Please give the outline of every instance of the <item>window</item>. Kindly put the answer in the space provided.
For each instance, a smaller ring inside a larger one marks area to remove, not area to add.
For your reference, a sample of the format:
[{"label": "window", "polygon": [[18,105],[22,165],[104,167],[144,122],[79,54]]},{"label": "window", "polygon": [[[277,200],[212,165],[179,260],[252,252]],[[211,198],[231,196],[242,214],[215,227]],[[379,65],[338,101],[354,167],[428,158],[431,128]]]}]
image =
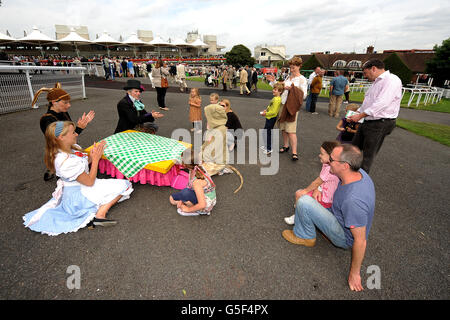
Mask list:
[{"label": "window", "polygon": [[351,61],[347,64],[348,69],[349,68],[353,68],[357,69],[361,68],[362,63],[360,62],[362,61],[357,60],[353,60]]},{"label": "window", "polygon": [[260,56],[265,56],[266,54],[266,52],[260,52]]},{"label": "window", "polygon": [[334,62],[333,65],[334,68],[342,68],[346,66],[346,62],[343,60],[338,60]]}]

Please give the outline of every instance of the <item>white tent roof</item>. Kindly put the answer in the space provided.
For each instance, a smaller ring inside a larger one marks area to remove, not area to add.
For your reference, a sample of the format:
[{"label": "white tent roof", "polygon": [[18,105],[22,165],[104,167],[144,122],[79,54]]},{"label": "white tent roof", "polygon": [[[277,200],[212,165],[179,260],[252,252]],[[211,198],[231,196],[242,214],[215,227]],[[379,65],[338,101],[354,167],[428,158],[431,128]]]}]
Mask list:
[{"label": "white tent roof", "polygon": [[175,46],[177,46],[184,47],[191,46],[193,45],[186,42],[180,38],[176,38],[171,44]]},{"label": "white tent roof", "polygon": [[0,32],[0,42],[3,43],[7,42],[11,42],[15,41],[15,39],[11,37]]},{"label": "white tent roof", "polygon": [[86,43],[91,43],[91,41],[84,38],[77,34],[73,28],[71,28],[71,32],[65,37],[59,40],[56,41],[59,42],[68,42],[73,43],[71,42]]},{"label": "white tent roof", "polygon": [[122,44],[137,45],[147,45],[149,44],[143,41],[137,37],[136,33],[132,33],[130,37],[121,43],[124,43]]},{"label": "white tent roof", "polygon": [[203,42],[203,41],[198,38],[198,39],[191,43],[189,44],[196,47],[203,47],[205,48],[209,46]]},{"label": "white tent roof", "polygon": [[151,41],[148,44],[156,46],[171,46],[174,45],[168,42],[163,40],[161,37],[158,36]]},{"label": "white tent roof", "polygon": [[122,43],[114,39],[110,36],[109,36],[107,32],[105,31],[99,38],[93,41],[94,43],[103,44],[120,44]]},{"label": "white tent roof", "polygon": [[55,42],[57,41],[40,32],[36,26],[34,26],[32,32],[28,35],[25,37],[18,39],[17,40],[17,41],[24,42],[37,42],[41,43],[50,42]]}]

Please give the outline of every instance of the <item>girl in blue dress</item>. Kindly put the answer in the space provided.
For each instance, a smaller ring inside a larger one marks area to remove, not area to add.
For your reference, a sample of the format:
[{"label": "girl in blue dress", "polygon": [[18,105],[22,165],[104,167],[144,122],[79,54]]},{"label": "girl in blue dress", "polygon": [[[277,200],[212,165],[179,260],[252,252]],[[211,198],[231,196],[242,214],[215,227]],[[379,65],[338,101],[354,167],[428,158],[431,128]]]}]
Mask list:
[{"label": "girl in blue dress", "polygon": [[[23,217],[25,226],[34,231],[54,236],[62,233],[75,232],[88,225],[101,226],[111,226],[117,224],[114,220],[106,219],[106,214],[115,203],[128,199],[133,190],[131,183],[127,180],[115,179],[96,179],[98,163],[106,146],[104,141],[94,145],[89,155],[83,152],[80,146],[76,144],[78,135],[75,131],[75,123],[68,121],[57,121],[48,126],[45,133],[46,140],[45,157],[45,163],[48,169],[56,174],[59,178],[56,189],[51,200],[40,208],[28,213]],[[89,171],[89,163],[91,163],[91,167]]]}]

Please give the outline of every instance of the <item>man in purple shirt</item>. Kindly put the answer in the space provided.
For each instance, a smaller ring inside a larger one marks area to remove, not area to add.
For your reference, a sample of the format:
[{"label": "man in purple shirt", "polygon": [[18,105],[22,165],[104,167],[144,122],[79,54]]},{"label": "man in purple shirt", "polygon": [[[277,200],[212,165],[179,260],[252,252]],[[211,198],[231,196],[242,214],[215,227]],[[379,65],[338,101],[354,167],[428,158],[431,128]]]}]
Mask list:
[{"label": "man in purple shirt", "polygon": [[363,71],[364,75],[369,81],[373,81],[372,85],[367,91],[363,103],[359,109],[359,113],[348,118],[349,121],[357,122],[364,117],[364,122],[359,126],[358,130],[353,139],[352,144],[359,147],[363,152],[363,161],[362,168],[368,173],[375,157],[380,149],[385,137],[391,133],[396,125],[396,119],[399,112],[402,93],[402,81],[395,75],[386,70],[383,62],[377,59],[372,59],[363,64]]}]

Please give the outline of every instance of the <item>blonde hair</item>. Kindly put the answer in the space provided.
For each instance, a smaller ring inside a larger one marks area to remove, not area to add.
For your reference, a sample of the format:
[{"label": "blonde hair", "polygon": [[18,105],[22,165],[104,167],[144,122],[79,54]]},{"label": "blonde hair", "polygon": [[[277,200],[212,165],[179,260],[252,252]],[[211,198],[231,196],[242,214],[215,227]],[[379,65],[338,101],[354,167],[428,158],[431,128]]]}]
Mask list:
[{"label": "blonde hair", "polygon": [[357,110],[359,107],[360,106],[354,103],[350,104],[348,104],[346,108],[346,111],[350,110],[353,111],[357,111]]},{"label": "blonde hair", "polygon": [[210,99],[211,98],[215,100],[219,100],[219,95],[216,93],[211,93],[210,95]]},{"label": "blonde hair", "polygon": [[280,82],[278,82],[272,87],[275,89],[279,92],[282,93],[284,90],[284,83]]},{"label": "blonde hair", "polygon": [[[55,135],[55,128],[57,122],[54,122],[47,126],[45,133],[46,144],[44,157],[44,161],[46,166],[50,172],[55,172],[54,162],[55,158],[61,147],[58,139]],[[76,127],[75,123],[70,121],[64,121],[63,128],[59,136],[63,136],[67,134],[69,130],[70,126],[73,126],[74,130]],[[78,146],[72,146],[72,148],[77,150],[82,151]]]},{"label": "blonde hair", "polygon": [[193,92],[195,94],[192,96],[196,97],[200,97],[200,96],[198,88],[192,88],[191,91],[191,97]]},{"label": "blonde hair", "polygon": [[225,112],[232,112],[230,101],[227,99],[222,99],[220,102],[225,104]]},{"label": "blonde hair", "polygon": [[289,60],[289,65],[295,65],[301,67],[303,62],[302,63],[302,59],[299,57],[293,57],[293,58]]}]

